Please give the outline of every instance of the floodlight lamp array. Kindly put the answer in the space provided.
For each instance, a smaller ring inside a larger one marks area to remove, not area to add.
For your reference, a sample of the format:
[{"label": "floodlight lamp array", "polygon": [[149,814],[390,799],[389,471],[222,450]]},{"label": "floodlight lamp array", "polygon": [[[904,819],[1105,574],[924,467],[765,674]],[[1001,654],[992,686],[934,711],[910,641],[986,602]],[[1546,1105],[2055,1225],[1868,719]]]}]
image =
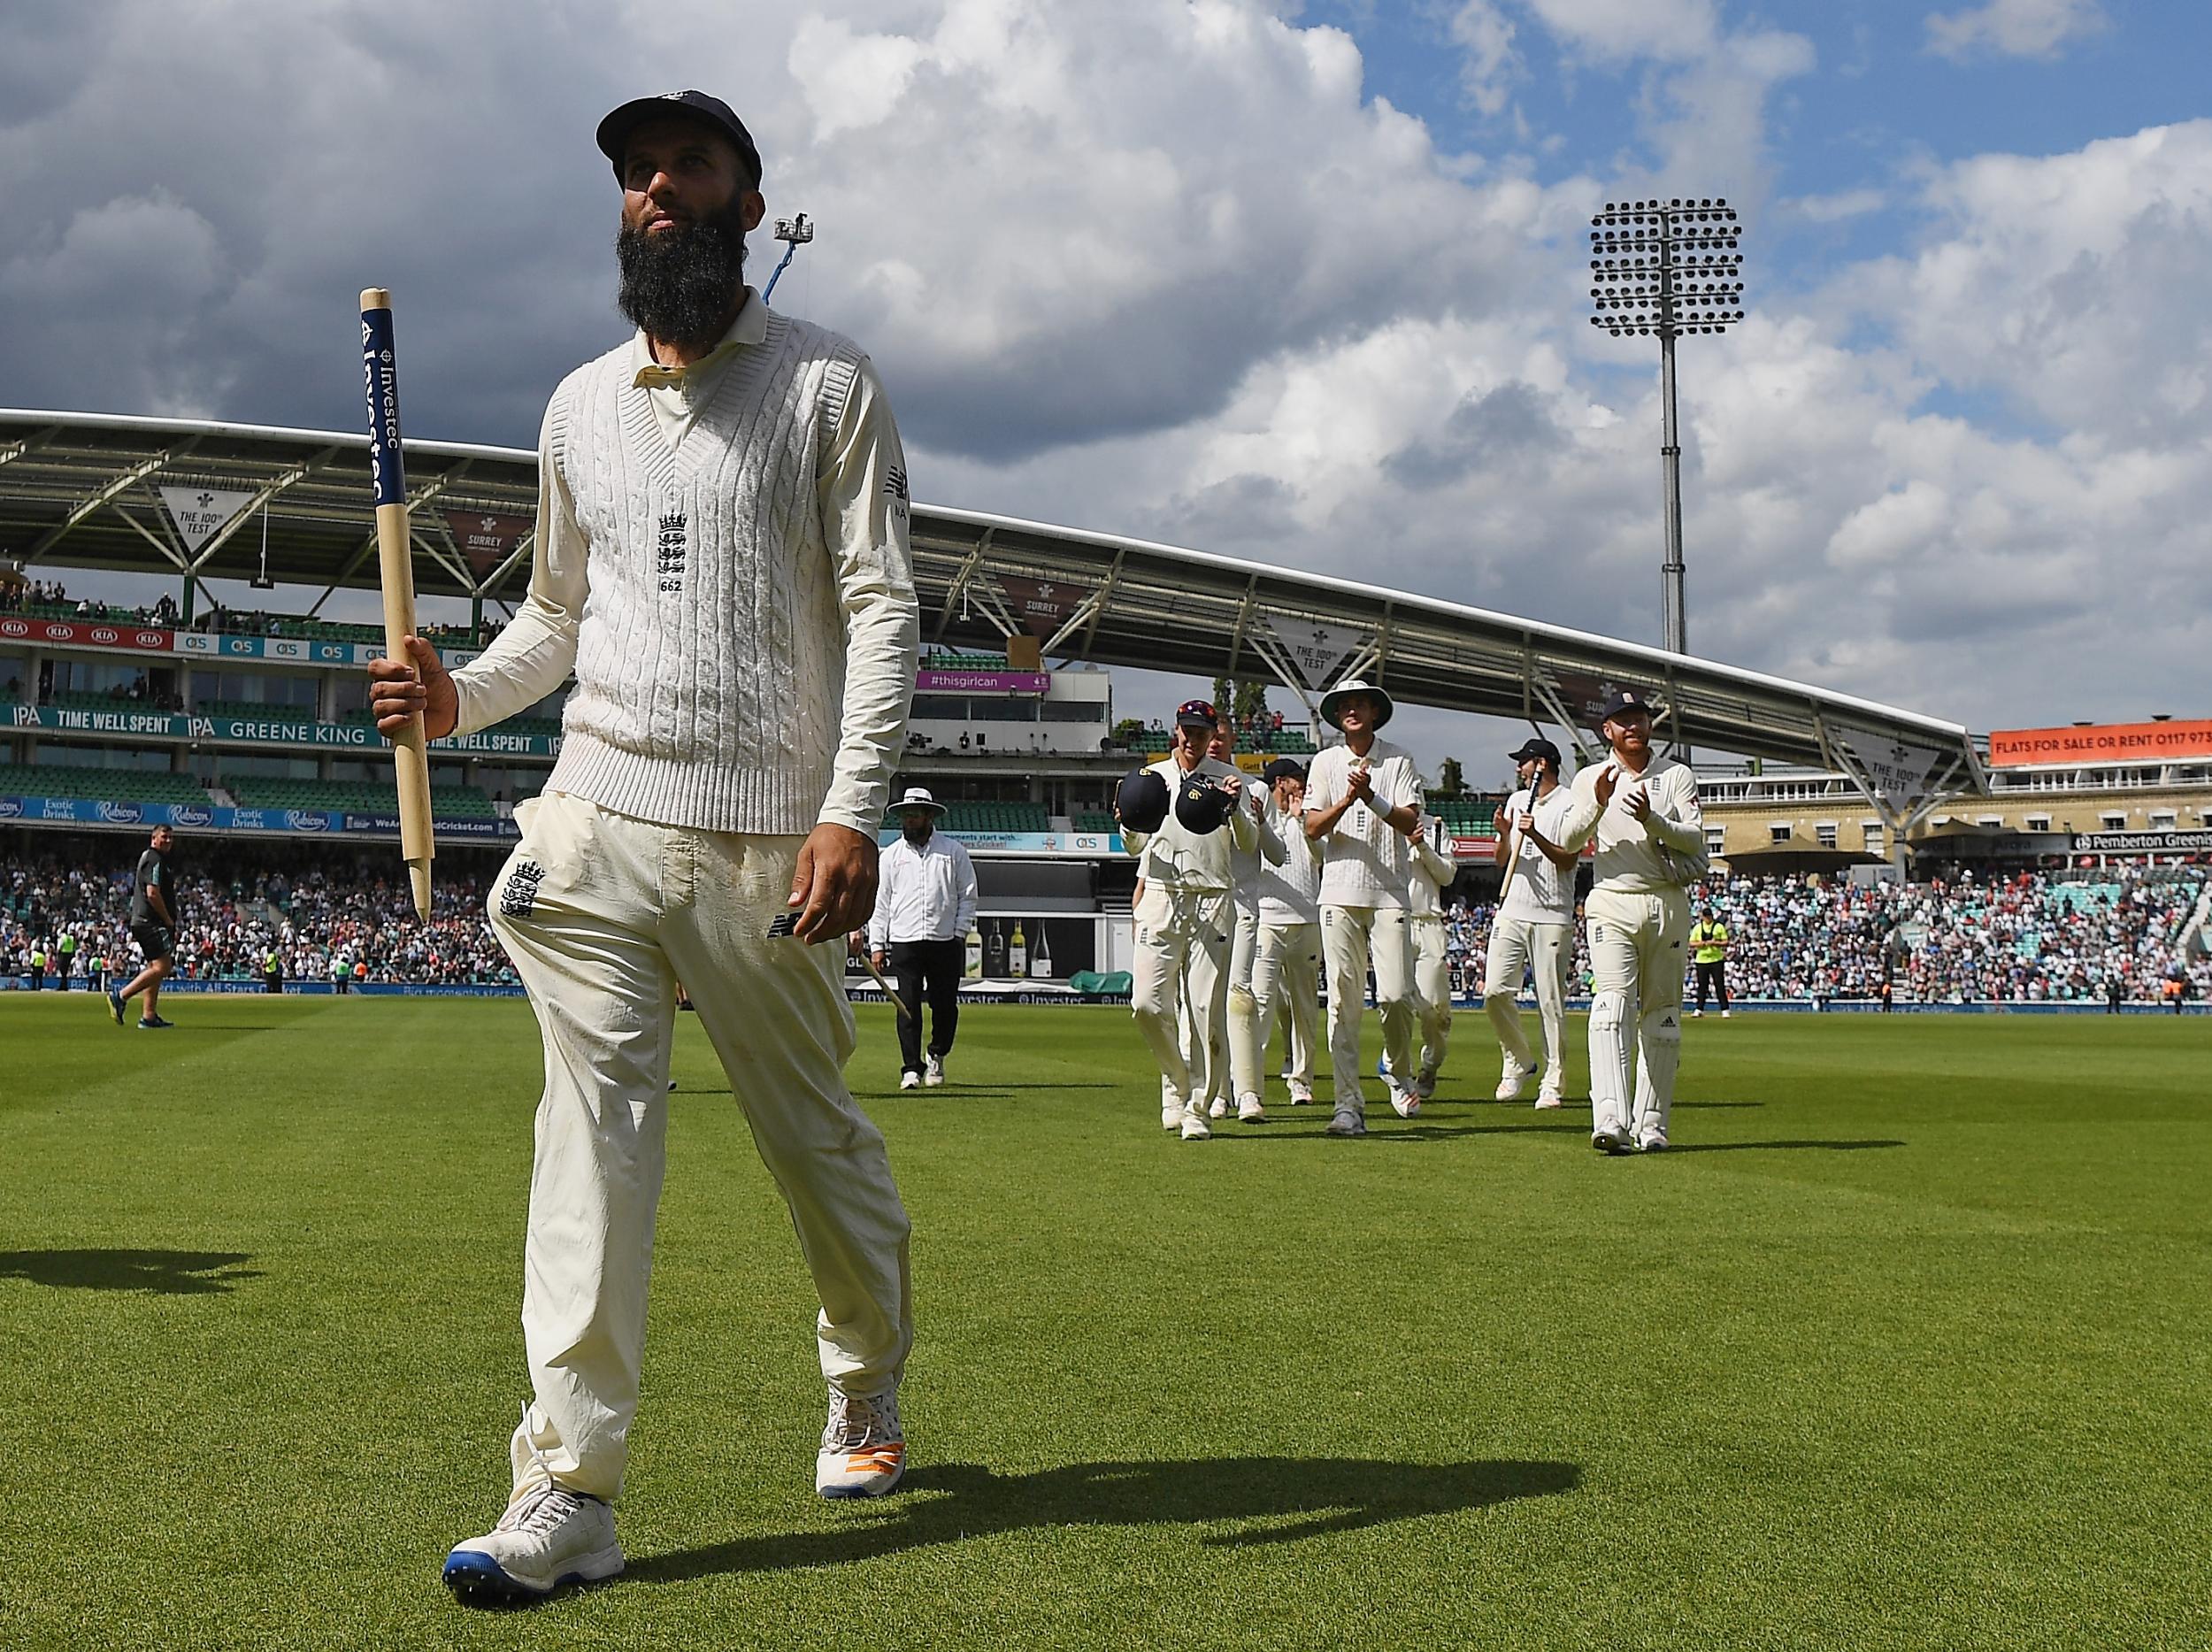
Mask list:
[{"label": "floodlight lamp array", "polygon": [[1738,216],[1724,198],[1674,199],[1608,204],[1591,221],[1592,323],[1615,336],[1721,333],[1744,319]]}]

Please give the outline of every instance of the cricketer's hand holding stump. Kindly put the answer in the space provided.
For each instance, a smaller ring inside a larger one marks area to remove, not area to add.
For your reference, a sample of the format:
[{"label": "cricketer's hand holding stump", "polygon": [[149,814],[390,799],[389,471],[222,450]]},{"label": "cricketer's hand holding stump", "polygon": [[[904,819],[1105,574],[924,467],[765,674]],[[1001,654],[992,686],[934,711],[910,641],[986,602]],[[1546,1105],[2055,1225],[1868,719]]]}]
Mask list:
[{"label": "cricketer's hand holding stump", "polygon": [[770,310],[742,278],[743,235],[763,219],[760,157],[743,125],[718,99],[689,91],[623,104],[597,134],[622,187],[619,304],[637,334],[567,377],[550,398],[540,442],[541,501],[529,597],[484,654],[449,676],[419,639],[372,672],[379,720],[421,711],[429,726],[467,734],[527,710],[573,677],[559,759],[542,795],[517,808],[521,841],[489,891],[489,915],[538,1014],[546,1057],[526,1241],[522,1325],[534,1397],[511,1440],[510,1516],[449,1555],[444,1579],[457,1594],[518,1598],[622,1570],[610,1503],[622,1487],[628,1431],[638,1405],[654,1215],[662,1175],[675,981],[681,980],[790,1213],[820,1302],[814,1329],[830,1403],[814,1483],[825,1497],[881,1495],[904,1468],[897,1390],[911,1338],[905,1217],[879,1133],[856,1105],[842,1076],[855,1041],[840,949],[818,945],[860,926],[876,898],[876,842],[913,686],[918,626],[908,540],[909,494],[898,435],[872,363],[850,340]]}]

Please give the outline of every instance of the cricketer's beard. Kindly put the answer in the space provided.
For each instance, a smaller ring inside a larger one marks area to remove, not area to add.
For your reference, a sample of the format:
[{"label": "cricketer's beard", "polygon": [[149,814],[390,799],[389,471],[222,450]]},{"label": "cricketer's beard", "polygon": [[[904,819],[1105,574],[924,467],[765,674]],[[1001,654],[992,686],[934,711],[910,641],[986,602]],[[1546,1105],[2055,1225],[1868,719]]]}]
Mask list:
[{"label": "cricketer's beard", "polygon": [[902,833],[906,841],[918,847],[929,841],[933,834],[933,823],[926,823],[919,826],[902,825]]},{"label": "cricketer's beard", "polygon": [[620,280],[617,305],[623,315],[655,340],[700,350],[712,347],[725,329],[732,300],[742,280],[746,250],[743,227],[734,204],[689,226],[651,234],[626,223],[618,227],[617,246]]}]

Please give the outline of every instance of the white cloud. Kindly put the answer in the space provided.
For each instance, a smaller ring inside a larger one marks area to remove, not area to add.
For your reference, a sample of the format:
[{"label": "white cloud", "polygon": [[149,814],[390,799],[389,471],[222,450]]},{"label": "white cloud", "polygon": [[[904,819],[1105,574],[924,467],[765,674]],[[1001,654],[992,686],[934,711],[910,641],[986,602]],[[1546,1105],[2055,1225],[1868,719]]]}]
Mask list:
[{"label": "white cloud", "polygon": [[1681,60],[1704,56],[1718,34],[1718,17],[1712,0],[1523,0],[1564,44],[1596,60],[1620,60],[1647,57],[1664,60]]},{"label": "white cloud", "polygon": [[[841,0],[800,16],[762,1],[641,0],[606,28],[557,6],[516,54],[512,17],[412,0],[375,23],[345,7],[193,11],[130,0],[65,43],[81,69],[1,126],[0,374],[24,400],[353,426],[359,419],[346,331],[353,290],[374,280],[398,290],[413,432],[527,442],[549,385],[620,333],[610,303],[614,192],[590,127],[616,101],[681,79],[731,96],[762,140],[772,212],[811,211],[822,227],[778,296],[866,343],[886,373],[923,498],[1196,544],[1650,641],[1658,628],[1659,481],[1655,350],[1595,335],[1584,319],[1584,230],[1597,200],[1640,188],[1756,196],[1777,88],[1812,66],[1810,45],[1685,0],[1490,0],[1457,39],[1510,104],[1516,58],[1544,27],[1589,65],[1638,65],[1648,173],[1537,181],[1527,157],[1444,155],[1425,127],[1370,93],[1355,42],[1244,0],[1130,0],[1112,9],[1028,0]],[[1985,724],[2187,707],[2212,631],[2200,595],[2201,523],[2212,517],[2212,338],[2193,305],[2212,273],[2212,122],[2192,122],[2039,157],[1984,156],[1888,191],[1892,210],[1918,206],[1926,237],[1903,255],[1849,267],[1802,299],[1762,292],[1743,328],[1682,348],[1690,639],[1700,652]],[[1792,203],[1801,219],[1832,222],[1884,204],[1858,190]],[[2027,434],[1970,411],[1994,397],[2031,415]]]},{"label": "white cloud", "polygon": [[1931,13],[1925,20],[1929,51],[1957,61],[1982,54],[2042,58],[2056,57],[2064,42],[2102,30],[2109,22],[2099,0],[1985,0],[1985,4],[1952,13]]},{"label": "white cloud", "polygon": [[1493,0],[1466,0],[1451,17],[1449,30],[1452,40],[1462,48],[1461,84],[1470,102],[1484,116],[1494,117],[1503,112],[1509,102],[1511,87],[1525,72],[1525,66],[1514,47],[1515,27]]},{"label": "white cloud", "polygon": [[1863,188],[1831,194],[1799,196],[1777,203],[1778,213],[1816,224],[1836,223],[1881,211],[1888,204],[1888,196],[1879,189]]},{"label": "white cloud", "polygon": [[2198,297],[2212,263],[2212,120],[2199,120],[2093,142],[2075,152],[2045,158],[1998,155],[1968,159],[1933,176],[1924,196],[1939,227],[1916,257],[1872,266],[1848,278],[1857,304],[1888,320],[1916,359],[1955,386],[1994,389],[2055,428],[2099,443],[2159,445],[2202,440],[2212,428],[2204,363],[2212,357],[2212,324]]}]

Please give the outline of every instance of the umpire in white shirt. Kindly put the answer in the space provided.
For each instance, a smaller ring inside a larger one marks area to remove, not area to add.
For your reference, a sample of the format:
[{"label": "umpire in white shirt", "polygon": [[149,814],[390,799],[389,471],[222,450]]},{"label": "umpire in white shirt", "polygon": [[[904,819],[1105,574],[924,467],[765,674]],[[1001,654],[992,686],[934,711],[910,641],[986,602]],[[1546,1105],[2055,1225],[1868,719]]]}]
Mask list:
[{"label": "umpire in white shirt", "polygon": [[1324,854],[1319,897],[1329,999],[1328,1028],[1335,1108],[1328,1134],[1364,1136],[1364,1096],[1360,1080],[1360,1038],[1368,971],[1372,965],[1392,1108],[1402,1118],[1416,1115],[1421,1103],[1411,1081],[1417,1012],[1411,941],[1406,910],[1411,860],[1407,834],[1417,827],[1421,810],[1418,780],[1409,753],[1376,735],[1393,713],[1393,701],[1381,688],[1356,679],[1342,682],[1321,699],[1322,716],[1345,734],[1345,742],[1319,752],[1310,767],[1303,817],[1306,834]]},{"label": "umpire in white shirt", "polygon": [[[935,833],[936,821],[947,810],[925,788],[910,787],[894,808],[901,822],[901,840],[881,851],[879,896],[868,928],[868,943],[878,971],[888,969],[907,1013],[899,1018],[902,1090],[941,1084],[956,1032],[965,939],[979,906],[977,880],[971,857],[959,841]],[[926,1001],[930,1012],[930,1039],[925,1057],[920,1015]]]}]

